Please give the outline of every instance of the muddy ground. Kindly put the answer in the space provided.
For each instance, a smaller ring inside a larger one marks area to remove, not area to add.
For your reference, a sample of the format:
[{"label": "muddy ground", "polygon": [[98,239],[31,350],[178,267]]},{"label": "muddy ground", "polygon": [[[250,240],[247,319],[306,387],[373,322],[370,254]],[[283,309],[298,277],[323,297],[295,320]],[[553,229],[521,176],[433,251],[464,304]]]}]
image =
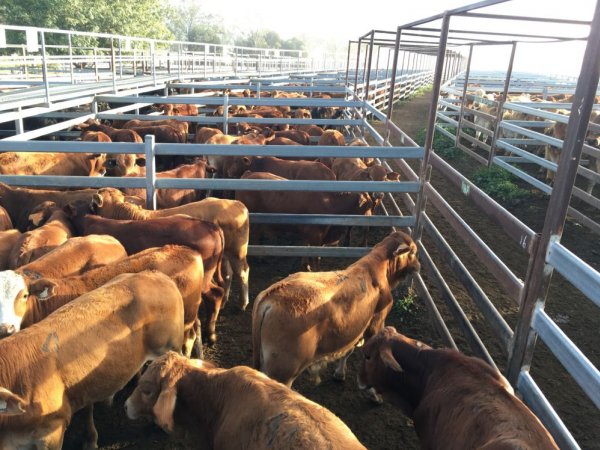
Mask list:
[{"label": "muddy ground", "polygon": [[[347,423],[364,445],[372,449],[415,449],[419,447],[411,421],[391,405],[374,406],[356,387],[355,378],[360,355],[355,354],[349,359],[348,378],[343,384],[332,379],[333,366],[324,375],[322,385],[314,386],[305,374],[297,380],[295,387],[300,393],[330,409]],[[597,409],[587,400],[546,349],[538,345],[534,358],[533,375],[584,449],[600,448],[600,416]],[[555,276],[552,283],[547,310],[563,329],[596,365],[600,365],[600,317],[596,308],[567,283]],[[123,402],[130,391],[131,387],[116,396],[113,406],[99,405],[95,413],[101,449],[184,449],[152,424],[130,422],[124,415]],[[494,223],[467,202],[460,192],[434,172],[432,182],[451,204],[520,278],[524,277],[528,258]],[[215,347],[206,351],[206,356],[224,367],[251,363],[251,330],[250,311],[239,313],[234,290],[231,301],[222,312],[218,326],[219,340]],[[512,327],[516,321],[517,305],[503,293],[491,275],[477,263],[474,255],[430,206],[427,212]],[[441,342],[430,322],[428,312],[418,297],[413,303],[407,301],[407,288],[400,288],[394,297],[398,300],[386,323],[409,335],[439,347]],[[251,272],[251,298],[274,282],[300,269],[299,258],[250,258]],[[465,294],[459,281],[453,277],[447,265],[438,265],[499,366],[504,367],[506,357],[476,308]],[[600,268],[600,239],[574,222],[568,221],[563,243],[594,267]],[[394,121],[412,137],[425,126],[429,105],[430,93],[397,106]],[[511,211],[536,231],[541,231],[547,198],[533,191],[528,201],[508,206]],[[80,449],[80,424],[76,418],[67,434],[64,449]],[[446,307],[438,300],[438,305],[463,351],[469,352]],[[464,158],[451,162],[462,172],[469,174],[478,166],[471,160]],[[346,267],[350,260],[328,260],[323,263],[322,270]],[[370,232],[370,243],[378,242],[387,232],[381,229]],[[433,249],[425,235],[424,242],[428,248]],[[440,297],[433,287],[432,292],[437,301]],[[434,258],[440,259],[435,251],[430,250]]]}]

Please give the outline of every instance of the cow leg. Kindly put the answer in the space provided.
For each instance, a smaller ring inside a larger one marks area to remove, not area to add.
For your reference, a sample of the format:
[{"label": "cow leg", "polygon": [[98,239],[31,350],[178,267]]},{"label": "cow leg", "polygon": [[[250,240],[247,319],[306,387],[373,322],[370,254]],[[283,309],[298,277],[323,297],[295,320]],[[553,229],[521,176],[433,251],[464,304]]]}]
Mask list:
[{"label": "cow leg", "polygon": [[193,358],[204,359],[203,352],[202,339],[200,322],[198,318],[196,318],[194,325],[195,337],[194,341],[192,345],[191,352],[190,356]]},{"label": "cow leg", "polygon": [[82,414],[85,414],[85,430],[84,443],[83,448],[87,450],[88,449],[94,449],[98,448],[97,443],[98,438],[98,434],[94,423],[93,412],[93,402],[83,409]]},{"label": "cow leg", "polygon": [[50,431],[44,436],[40,439],[39,444],[34,448],[44,450],[61,450],[63,445],[64,435],[66,428],[66,423],[61,421],[55,424],[55,427],[50,427]]},{"label": "cow leg", "polygon": [[349,352],[340,359],[337,367],[334,373],[334,379],[338,381],[344,381],[346,376],[347,362],[348,359],[355,349],[353,347]]},{"label": "cow leg", "polygon": [[207,317],[207,321],[206,328],[208,336],[208,341],[210,345],[215,344],[217,339],[216,334],[216,322],[219,314],[220,308],[223,298],[223,288],[213,285],[209,290],[209,291],[203,294],[203,302]]},{"label": "cow leg", "polygon": [[[595,171],[596,173],[600,173],[600,158],[596,158],[591,156],[588,156],[589,162],[589,166],[587,167],[591,170]],[[592,180],[587,180],[586,191],[588,194],[592,195],[593,190],[596,184],[596,182]]]},{"label": "cow leg", "polygon": [[249,266],[245,257],[243,258],[237,259],[230,261],[233,268],[233,272],[241,288],[242,294],[242,301],[241,310],[245,311],[249,303]]}]

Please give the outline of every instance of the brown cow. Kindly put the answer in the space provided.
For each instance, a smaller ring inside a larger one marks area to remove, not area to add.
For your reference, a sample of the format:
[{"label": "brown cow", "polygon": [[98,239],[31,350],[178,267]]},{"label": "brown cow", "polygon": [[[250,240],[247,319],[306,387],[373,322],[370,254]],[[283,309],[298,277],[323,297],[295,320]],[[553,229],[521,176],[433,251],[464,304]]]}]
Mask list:
[{"label": "brown cow", "polygon": [[73,230],[66,213],[53,202],[43,202],[35,208],[30,216],[30,220],[34,226],[39,228],[32,229],[21,235],[19,239],[15,244],[9,258],[9,269],[15,269],[38,259],[64,243],[73,235]]},{"label": "brown cow", "polygon": [[[310,145],[310,137],[308,133],[304,131],[298,130],[288,130],[286,131],[275,131],[275,138],[285,138],[293,141],[301,145]],[[273,144],[272,140],[269,144]]]},{"label": "brown cow", "polygon": [[125,197],[120,191],[110,188],[104,188],[97,191],[98,195],[94,199],[94,209],[96,213],[104,217],[119,219],[145,220],[150,218],[167,217],[178,214],[184,214],[214,223],[220,226],[225,236],[225,250],[224,261],[226,273],[225,294],[225,302],[228,298],[233,276],[238,280],[241,290],[242,309],[246,308],[249,302],[248,288],[249,268],[247,261],[247,255],[249,235],[249,216],[248,209],[239,201],[224,199],[219,199],[211,197],[174,208],[152,211],[146,210],[126,202]]},{"label": "brown cow", "polygon": [[104,125],[97,119],[90,119],[78,125],[77,127],[84,131],[97,131],[102,132],[109,136],[113,142],[122,142],[143,143],[143,140],[138,133],[132,130],[124,130]]},{"label": "brown cow", "polygon": [[189,130],[189,125],[188,122],[171,119],[161,120],[135,120],[130,120],[124,123],[121,128],[124,129],[132,129],[140,127],[162,126],[164,125],[169,126],[173,128],[186,135],[188,134]]},{"label": "brown cow", "polygon": [[169,125],[159,125],[157,126],[147,126],[130,128],[130,130],[134,131],[140,135],[143,139],[147,135],[155,135],[155,142],[160,143],[187,143],[187,135]]},{"label": "brown cow", "polygon": [[15,227],[23,232],[27,230],[29,223],[29,217],[34,208],[45,201],[52,201],[58,206],[62,207],[71,202],[82,199],[90,201],[97,190],[95,189],[87,189],[67,191],[47,190],[12,187],[4,183],[0,182],[0,203],[6,210],[9,214]]},{"label": "brown cow", "polygon": [[367,342],[363,350],[365,358],[359,374],[359,385],[363,388],[372,388],[385,393],[391,393],[398,399],[405,413],[412,418],[423,448],[456,450],[481,448],[498,449],[559,449],[553,439],[535,415],[516,397],[510,384],[498,371],[479,359],[466,356],[455,350],[447,349],[433,349],[423,343],[404,336],[391,327],[386,327]]},{"label": "brown cow", "polygon": [[342,133],[336,130],[325,130],[318,140],[318,145],[327,146],[346,146],[345,139]]},{"label": "brown cow", "polygon": [[0,231],[0,271],[7,270],[9,267],[9,257],[12,252],[12,250],[16,243],[19,239],[21,235],[21,232],[15,229],[9,229],[11,230]]},{"label": "brown cow", "polygon": [[6,209],[1,206],[0,207],[0,231],[5,231],[14,228],[12,221],[9,214],[6,210]]},{"label": "brown cow", "polygon": [[388,172],[381,164],[375,164],[368,166],[363,162],[361,158],[335,158],[332,164],[332,170],[335,174],[338,180],[358,181],[399,181],[399,174],[395,172]]},{"label": "brown cow", "polygon": [[336,178],[334,173],[322,163],[314,161],[298,161],[286,160],[275,157],[267,156],[262,157],[256,156],[254,157],[240,157],[235,159],[233,164],[228,169],[227,175],[231,178],[239,178],[245,171],[258,172],[268,172],[281,177],[294,180],[335,180]]},{"label": "brown cow", "polygon": [[223,135],[223,133],[220,129],[202,126],[198,125],[195,134],[194,138],[193,143],[198,144],[202,144],[207,143],[208,140],[214,136],[219,135]]},{"label": "brown cow", "polygon": [[76,202],[65,207],[70,216],[75,229],[78,235],[101,234],[108,234],[118,239],[123,245],[129,255],[139,252],[148,248],[170,244],[185,245],[199,252],[202,256],[204,267],[204,283],[202,289],[204,305],[208,320],[205,325],[210,343],[216,342],[216,323],[223,299],[224,283],[222,276],[221,268],[225,242],[223,232],[219,226],[211,222],[188,216],[182,214],[145,220],[118,220],[92,215],[91,204],[86,202]]},{"label": "brown cow", "polygon": [[49,450],[61,450],[64,433],[74,413],[84,408],[88,412],[85,448],[97,448],[97,433],[93,421],[93,403],[105,400],[123,388],[148,360],[159,356],[167,351],[181,349],[183,333],[183,301],[175,283],[162,273],[146,271],[141,273],[120,275],[105,285],[84,295],[54,312],[51,316],[29,328],[0,341],[0,353],[6,362],[0,372],[0,448],[41,448]]},{"label": "brown cow", "polygon": [[34,152],[24,153],[7,152],[0,154],[0,174],[5,175],[50,175],[73,176],[99,176],[104,174],[104,169],[103,165],[106,155],[99,153],[38,153]]},{"label": "brown cow", "polygon": [[154,361],[140,379],[138,385],[125,404],[128,417],[132,419],[143,417],[151,418],[168,433],[185,436],[191,439],[194,447],[221,449],[246,448],[283,450],[288,449],[326,449],[339,450],[364,449],[348,427],[331,412],[281,384],[248,367],[240,366],[225,370],[216,368],[208,362],[186,359],[171,351]]},{"label": "brown cow", "polygon": [[81,139],[82,141],[91,142],[112,142],[112,140],[106,133],[99,131],[84,131],[81,135]]},{"label": "brown cow", "polygon": [[160,248],[150,248],[108,265],[96,268],[75,276],[56,278],[42,278],[31,281],[27,287],[28,297],[25,304],[21,303],[18,315],[22,316],[21,330],[38,322],[63,305],[88,292],[101,286],[121,273],[137,273],[146,270],[157,270],[169,276],[176,284],[182,296],[184,305],[184,330],[185,334],[183,352],[189,357],[195,349],[196,356],[202,356],[199,321],[197,315],[202,293],[204,272],[201,254],[186,246],[168,245]]},{"label": "brown cow", "polygon": [[253,366],[269,376],[289,386],[308,367],[318,383],[321,366],[332,360],[342,358],[335,375],[339,379],[345,379],[346,359],[363,337],[368,338],[381,330],[393,303],[392,291],[407,275],[419,270],[420,266],[417,257],[417,247],[408,234],[395,231],[373,248],[371,252],[343,271],[321,272],[301,272],[291,275],[259,293],[253,306]]},{"label": "brown cow", "polygon": [[169,116],[198,116],[198,109],[196,105],[188,104],[157,104],[152,107],[157,111],[161,111],[164,115]]},{"label": "brown cow", "polygon": [[[56,278],[76,275],[97,267],[117,261],[127,256],[124,248],[117,240],[110,236],[90,235],[92,236],[72,238],[60,246],[35,261],[23,266],[15,271],[7,270],[0,272],[0,338],[19,330],[21,321],[20,317],[15,315],[15,311],[19,306],[19,302],[25,302],[27,295],[27,287],[29,283],[43,276]],[[11,244],[5,241],[17,238],[21,234],[17,232],[0,240],[0,246]]]},{"label": "brown cow", "polygon": [[[193,189],[156,189],[156,200],[157,208],[162,209],[175,207],[199,200],[203,195],[200,191]],[[193,163],[182,165],[168,171],[156,172],[156,178],[206,178],[207,174],[215,173],[216,169],[212,167],[203,159],[197,158]],[[146,193],[146,189],[142,188],[125,188],[121,190],[128,196],[136,196],[144,200],[141,206],[145,206]],[[138,174],[130,174],[126,176],[145,176],[145,169],[140,167]]]}]

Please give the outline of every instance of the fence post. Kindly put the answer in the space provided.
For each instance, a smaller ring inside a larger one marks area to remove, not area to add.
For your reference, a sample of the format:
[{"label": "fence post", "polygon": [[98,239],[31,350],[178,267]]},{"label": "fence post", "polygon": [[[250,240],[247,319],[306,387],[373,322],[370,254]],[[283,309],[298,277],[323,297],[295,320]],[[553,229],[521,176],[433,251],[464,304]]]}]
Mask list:
[{"label": "fence post", "polygon": [[113,87],[113,91],[116,95],[117,92],[116,73],[116,58],[113,38],[111,38],[111,67],[112,75]]},{"label": "fence post", "polygon": [[97,49],[95,46],[93,49],[94,62],[94,66],[95,74],[96,81],[99,81],[99,71],[97,57]]},{"label": "fence post", "polygon": [[50,91],[48,75],[47,58],[46,52],[45,37],[45,33],[42,31],[40,31],[41,42],[42,58],[42,62],[43,80],[45,88],[46,98],[46,102],[49,107],[51,103]]},{"label": "fence post", "polygon": [[223,103],[224,107],[223,116],[224,120],[223,125],[223,131],[226,136],[228,133],[228,94],[224,95],[224,101]]},{"label": "fence post", "polygon": [[466,102],[466,96],[468,81],[469,80],[471,63],[473,50],[473,44],[470,44],[469,49],[469,53],[466,71],[464,78],[463,90],[461,102],[460,113],[456,132],[455,143],[457,147],[460,142],[460,136],[464,114],[464,110]]},{"label": "fence post", "polygon": [[71,84],[74,84],[74,71],[73,54],[72,41],[72,37],[71,33],[68,33],[68,38],[69,56],[70,76]]},{"label": "fence post", "polygon": [[207,65],[208,61],[207,59],[208,49],[208,45],[204,45],[204,78],[208,77],[207,76]]},{"label": "fence post", "polygon": [[146,135],[144,141],[145,147],[146,169],[146,174],[145,178],[146,186],[146,209],[156,210],[156,196],[155,185],[156,181],[155,150],[155,135]]}]

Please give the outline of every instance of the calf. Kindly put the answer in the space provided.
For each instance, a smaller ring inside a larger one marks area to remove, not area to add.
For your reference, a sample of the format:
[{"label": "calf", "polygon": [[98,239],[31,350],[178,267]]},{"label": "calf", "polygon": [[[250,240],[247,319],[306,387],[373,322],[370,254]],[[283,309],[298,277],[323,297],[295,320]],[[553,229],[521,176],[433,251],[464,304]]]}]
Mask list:
[{"label": "calf", "polygon": [[364,449],[348,427],[330,411],[258,372],[247,367],[241,366],[226,370],[217,368],[205,361],[188,360],[171,352],[155,360],[141,377],[137,387],[125,403],[126,414],[131,420],[144,417],[152,419],[167,432],[192,438],[194,447],[221,449],[244,448],[267,449]]},{"label": "calf", "polygon": [[417,257],[417,247],[408,234],[393,232],[373,248],[370,253],[342,271],[308,273],[300,272],[289,276],[259,293],[254,303],[252,319],[253,367],[288,386],[308,367],[319,383],[319,371],[322,365],[342,357],[336,373],[336,378],[345,379],[346,359],[361,339],[368,338],[381,330],[393,303],[392,291],[407,275],[419,270],[420,266]]},{"label": "calf", "polygon": [[[310,137],[308,133],[304,131],[298,130],[288,130],[286,131],[279,131],[275,132],[275,138],[286,138],[291,140],[301,145],[310,145]],[[270,144],[273,144],[272,140]]]},{"label": "calf", "polygon": [[112,140],[106,133],[99,131],[84,131],[81,136],[81,140],[83,141],[90,142],[112,142]]},{"label": "calf", "polygon": [[21,235],[19,239],[15,244],[9,258],[9,269],[15,269],[38,259],[42,256],[61,245],[73,236],[73,231],[69,220],[64,211],[52,202],[44,202],[35,209],[30,216],[30,220],[34,225],[39,227]]},{"label": "calf", "polygon": [[143,140],[139,134],[132,130],[127,129],[127,130],[115,128],[102,124],[98,119],[89,119],[85,122],[77,126],[84,131],[95,131],[102,132],[109,136],[113,142],[122,142],[143,143]]},{"label": "calf", "polygon": [[359,385],[363,388],[372,388],[382,392],[391,394],[398,399],[405,413],[412,418],[423,448],[452,450],[481,448],[540,449],[558,449],[553,439],[534,414],[516,397],[510,384],[498,371],[479,359],[466,356],[452,349],[433,349],[422,343],[404,336],[391,327],[386,327],[367,342],[364,348],[364,359],[359,376]]},{"label": "calf", "polygon": [[187,246],[168,245],[160,248],[150,248],[108,265],[96,268],[79,275],[57,278],[42,278],[31,281],[27,287],[28,297],[17,313],[22,316],[21,330],[38,322],[63,305],[88,292],[101,286],[122,273],[137,273],[146,270],[157,270],[169,276],[176,284],[183,298],[184,310],[184,354],[190,356],[193,349],[197,356],[202,355],[199,322],[197,316],[202,294],[204,273],[201,255]]},{"label": "calf", "polygon": [[247,261],[247,256],[250,224],[248,209],[239,201],[215,198],[211,197],[202,200],[177,207],[154,211],[145,210],[127,202],[123,193],[115,189],[105,188],[99,190],[93,201],[94,212],[104,217],[119,219],[147,220],[151,218],[166,217],[178,214],[184,214],[217,224],[223,231],[225,238],[225,248],[224,263],[226,272],[224,297],[227,302],[231,286],[233,275],[240,284],[241,291],[242,309],[246,308],[249,302],[248,289],[249,267]]},{"label": "calf", "polygon": [[204,304],[208,319],[206,326],[210,343],[216,342],[216,323],[223,299],[223,291],[224,281],[222,277],[221,268],[225,242],[223,232],[219,226],[211,222],[180,214],[172,216],[145,220],[118,220],[101,217],[90,214],[90,204],[79,202],[66,207],[77,234],[81,235],[98,234],[108,234],[118,239],[123,245],[129,255],[139,252],[148,248],[170,244],[185,245],[199,252],[202,256],[204,267],[204,281],[202,289]]},{"label": "calf", "polygon": [[188,134],[189,130],[189,124],[184,121],[175,120],[171,119],[163,120],[130,120],[124,123],[121,128],[124,129],[134,129],[140,127],[162,126],[164,125],[169,126],[173,128],[186,135]]},{"label": "calf", "polygon": [[[90,235],[90,236],[72,238],[60,246],[33,262],[21,267],[15,271],[7,270],[0,272],[0,338],[19,330],[22,318],[15,313],[22,307],[28,296],[27,288],[32,282],[43,276],[57,278],[77,275],[94,268],[117,261],[127,256],[124,248],[117,240],[109,236]],[[16,235],[0,238],[0,246],[7,244],[6,240],[19,238],[20,232]]]},{"label": "calf", "polygon": [[196,130],[194,138],[193,143],[198,144],[202,144],[207,143],[208,140],[214,136],[219,135],[223,135],[223,133],[220,129],[208,127],[202,127],[198,126]]},{"label": "calf", "polygon": [[21,153],[8,152],[0,154],[0,174],[5,175],[50,175],[73,176],[99,176],[104,174],[104,169],[103,165],[106,155],[99,153],[92,154],[88,153]]},{"label": "calf", "polygon": [[97,432],[93,423],[93,403],[105,400],[123,388],[147,361],[168,351],[181,349],[183,332],[183,301],[175,283],[162,273],[146,271],[141,273],[120,275],[105,285],[80,297],[28,329],[0,341],[0,353],[6,362],[0,375],[0,448],[7,449],[27,448],[61,449],[64,433],[74,413],[82,409],[88,411],[85,448],[97,448]]},{"label": "calf", "polygon": [[325,130],[318,140],[318,145],[327,146],[346,146],[345,139],[342,133],[336,130]]}]

